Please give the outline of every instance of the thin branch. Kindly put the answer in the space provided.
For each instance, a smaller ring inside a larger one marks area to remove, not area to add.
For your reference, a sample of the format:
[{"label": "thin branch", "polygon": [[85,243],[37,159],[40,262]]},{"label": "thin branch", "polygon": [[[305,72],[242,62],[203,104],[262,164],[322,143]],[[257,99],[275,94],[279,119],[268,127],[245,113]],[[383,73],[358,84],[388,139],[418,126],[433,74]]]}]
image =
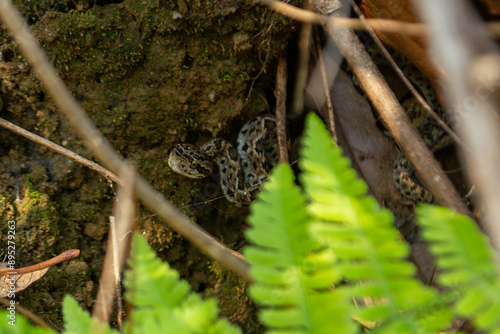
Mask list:
[{"label": "thin branch", "polygon": [[286,59],[280,56],[278,64],[276,84],[276,127],[280,157],[280,162],[289,163],[287,144],[286,127],[286,96],[287,74],[287,70]]},{"label": "thin branch", "polygon": [[[366,30],[365,24],[361,20],[341,17],[333,17],[315,13],[311,11],[305,10],[283,2],[274,0],[256,0],[259,2],[281,14],[290,18],[303,22],[319,24],[328,24],[330,27],[335,28],[339,27],[357,30]],[[367,20],[370,27],[376,30],[388,33],[400,33],[410,35],[422,36],[427,34],[427,28],[423,25],[424,24],[382,19],[371,19]]]},{"label": "thin branch", "polygon": [[95,171],[109,179],[115,182],[120,183],[119,179],[116,175],[99,165],[83,157],[72,151],[65,148],[46,139],[24,129],[0,117],[0,125],[35,142],[47,147],[89,168]]},{"label": "thin branch", "polygon": [[266,67],[269,60],[270,55],[271,51],[271,38],[269,37],[260,44],[266,43],[267,47],[266,55],[264,61],[261,61],[262,65],[259,72],[252,80],[247,96],[244,103],[248,103],[252,94],[253,90],[253,87],[256,81],[261,75],[261,74],[266,72]]},{"label": "thin branch", "polygon": [[120,274],[123,270],[127,258],[130,251],[133,232],[136,228],[134,217],[136,213],[135,192],[133,186],[135,182],[136,173],[135,168],[131,168],[125,164],[122,169],[120,176],[130,187],[122,187],[118,195],[118,202],[114,209],[114,214],[117,218],[116,229],[112,223],[111,228],[113,240],[114,250],[113,254],[115,295],[117,299],[118,311],[117,315],[119,327],[121,327],[123,316],[123,311],[121,291],[121,283]]},{"label": "thin branch", "polygon": [[334,116],[333,107],[330,94],[330,85],[328,81],[323,55],[320,42],[318,36],[316,36],[316,44],[318,55],[318,61],[322,82],[322,86],[325,98],[326,107],[328,115],[327,119],[328,123],[328,127],[332,137],[334,143],[338,145],[338,140],[335,125],[335,121]]},{"label": "thin branch", "polygon": [[[365,23],[358,19],[339,17],[333,17],[326,15],[316,13],[308,10],[302,9],[281,1],[275,0],[254,0],[283,15],[295,20],[306,23],[323,24],[327,24],[333,27],[338,27],[347,28],[355,30],[366,30],[366,24],[375,30],[386,33],[398,33],[413,36],[428,36],[428,28],[423,24],[419,23],[415,23],[385,19],[367,19],[367,23]],[[500,37],[500,23],[496,22],[491,22],[486,24],[488,31],[496,37]]]},{"label": "thin branch", "polygon": [[110,216],[110,232],[108,238],[107,248],[103,263],[102,273],[95,305],[93,311],[93,316],[99,318],[103,323],[108,323],[113,305],[113,301],[116,296],[118,307],[117,318],[118,327],[121,328],[123,311],[121,297],[121,280],[120,276],[125,264],[126,256],[129,249],[133,229],[133,220],[135,215],[134,188],[135,171],[125,164],[120,176],[125,186],[119,186],[117,197],[113,210],[114,216]]},{"label": "thin branch", "polygon": [[395,61],[373,30],[368,24],[366,19],[357,5],[353,0],[352,5],[356,13],[360,18],[362,22],[366,23],[366,29],[376,44],[377,46],[398,76],[416,99],[421,106],[425,109],[427,113],[431,115],[445,132],[458,144],[470,152],[470,148],[466,145],[464,141],[460,139],[454,131],[442,120],[440,116],[436,114],[432,108],[417,90],[405,75]]},{"label": "thin branch", "polygon": [[[461,199],[453,185],[415,128],[411,123],[406,114],[370,57],[353,31],[348,29],[327,26],[328,31],[353,70],[363,88],[397,142],[407,153],[409,159],[423,183],[433,194],[438,203],[470,216],[471,214],[467,207],[462,203]],[[331,15],[337,16],[341,15],[336,12]]]},{"label": "thin branch", "polygon": [[80,254],[80,250],[76,249],[71,249],[64,252],[46,261],[30,266],[17,269],[4,269],[0,270],[0,276],[11,275],[19,275],[29,273],[50,267],[66,261],[69,261],[73,259],[78,258]]},{"label": "thin branch", "polygon": [[[24,19],[9,0],[0,0],[0,17],[14,38],[24,56],[30,61],[33,69],[38,75],[40,80],[76,133],[92,151],[102,164],[116,174],[121,170],[123,162],[121,157],[91,121],[64,84],[42,49],[31,33]],[[135,183],[137,194],[146,207],[157,214],[172,229],[176,231],[213,259],[217,261],[246,280],[251,281],[248,264],[240,254],[231,250],[219,242],[172,205],[141,176],[137,176]]]}]

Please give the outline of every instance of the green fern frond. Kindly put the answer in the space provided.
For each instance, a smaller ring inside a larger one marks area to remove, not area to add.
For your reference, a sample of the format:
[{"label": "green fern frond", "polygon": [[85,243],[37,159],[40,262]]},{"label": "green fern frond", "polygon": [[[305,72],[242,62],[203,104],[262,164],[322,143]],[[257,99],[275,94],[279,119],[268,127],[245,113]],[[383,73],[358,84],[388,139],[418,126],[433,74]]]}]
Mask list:
[{"label": "green fern frond", "polygon": [[426,321],[419,319],[425,315],[425,310],[439,297],[435,291],[423,285],[413,277],[415,270],[412,264],[404,260],[410,254],[408,245],[399,240],[398,232],[392,225],[393,217],[390,211],[381,208],[374,198],[366,196],[368,186],[359,179],[340,149],[334,146],[329,134],[320,119],[311,113],[307,121],[300,166],[303,171],[301,177],[307,196],[311,199],[309,211],[314,220],[309,231],[321,243],[331,248],[338,259],[336,266],[352,285],[340,288],[356,298],[369,297],[375,301],[372,305],[359,308],[359,315],[362,319],[376,321],[391,332],[399,332],[410,329],[412,333],[436,330],[450,320],[450,313],[438,323]]},{"label": "green fern frond", "polygon": [[179,275],[176,271],[171,269],[167,263],[162,263],[148,245],[144,238],[136,234],[134,238],[130,263],[131,269],[126,273],[127,300],[135,306],[130,320],[126,325],[135,333],[196,333],[225,334],[240,333],[239,329],[229,324],[227,320],[217,318],[218,314],[217,305],[215,299],[202,300],[196,293],[191,293],[187,282],[179,279]]},{"label": "green fern frond", "polygon": [[355,333],[356,326],[349,316],[353,309],[345,293],[331,288],[341,278],[334,266],[335,260],[333,254],[309,237],[307,231],[310,221],[309,215],[305,208],[305,199],[294,182],[293,173],[289,165],[279,165],[273,172],[268,182],[264,184],[264,191],[259,194],[259,200],[251,205],[251,214],[248,220],[251,227],[246,233],[247,237],[255,246],[246,247],[243,252],[251,265],[251,273],[256,283],[250,287],[250,296],[265,308],[260,313],[262,322],[273,330],[268,333],[332,333],[332,328],[337,333]]},{"label": "green fern frond", "polygon": [[63,302],[63,311],[65,327],[64,334],[87,334],[91,333],[114,334],[118,334],[118,331],[110,328],[107,324],[100,322],[100,320],[96,318],[91,318],[90,314],[82,309],[81,308],[76,300],[69,295],[65,295]]},{"label": "green fern frond", "polygon": [[431,242],[430,250],[437,257],[437,265],[441,272],[438,276],[438,281],[443,287],[453,288],[453,294],[457,301],[455,305],[457,313],[461,316],[475,319],[475,323],[480,329],[487,330],[491,333],[500,333],[500,291],[498,259],[485,236],[479,232],[474,222],[467,217],[446,208],[427,205],[421,205],[417,211],[419,222],[424,228],[422,234],[425,239]]}]

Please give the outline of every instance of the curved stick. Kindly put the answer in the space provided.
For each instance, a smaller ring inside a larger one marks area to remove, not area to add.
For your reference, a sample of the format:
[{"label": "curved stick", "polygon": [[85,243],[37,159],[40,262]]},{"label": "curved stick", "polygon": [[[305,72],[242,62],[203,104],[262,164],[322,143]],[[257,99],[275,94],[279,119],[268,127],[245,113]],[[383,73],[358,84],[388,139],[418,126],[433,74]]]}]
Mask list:
[{"label": "curved stick", "polygon": [[43,262],[30,266],[17,269],[4,269],[0,270],[0,276],[13,275],[20,275],[29,273],[33,272],[50,267],[60,263],[74,259],[79,257],[80,253],[80,249],[70,249],[60,254],[55,257]]}]

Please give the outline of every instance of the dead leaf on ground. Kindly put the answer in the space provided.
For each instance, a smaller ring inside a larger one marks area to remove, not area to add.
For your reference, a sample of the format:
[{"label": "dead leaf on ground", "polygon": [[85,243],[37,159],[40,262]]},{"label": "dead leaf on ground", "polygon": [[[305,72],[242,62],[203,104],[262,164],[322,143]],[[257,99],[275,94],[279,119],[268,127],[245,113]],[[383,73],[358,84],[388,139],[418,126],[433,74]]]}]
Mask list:
[{"label": "dead leaf on ground", "polygon": [[78,249],[68,250],[51,259],[32,266],[12,270],[8,262],[0,262],[0,297],[6,297],[21,291],[25,289],[34,282],[41,278],[52,266],[78,257],[80,252]]},{"label": "dead leaf on ground", "polygon": [[393,164],[396,154],[395,146],[381,131],[376,125],[376,121],[370,106],[366,100],[354,87],[351,80],[343,71],[339,71],[330,91],[336,115],[336,128],[339,138],[339,142],[353,162],[355,167],[368,184],[374,196],[382,203],[399,194],[393,179]]},{"label": "dead leaf on ground", "polygon": [[[353,166],[368,184],[372,193],[382,205],[390,209],[395,217],[395,224],[405,238],[411,243],[416,240],[417,230],[413,213],[413,204],[403,199],[396,187],[393,176],[393,164],[397,151],[394,143],[385,136],[377,126],[375,118],[370,106],[366,100],[354,87],[351,80],[344,72],[340,71],[333,84],[330,92],[336,115],[336,129],[339,141],[347,156],[351,159]],[[434,264],[432,257],[426,257],[422,246],[413,248],[415,262],[419,270],[419,274],[429,282]]]},{"label": "dead leaf on ground", "polygon": [[[40,270],[25,274],[13,275],[6,275],[0,277],[0,297],[5,297],[23,290],[31,284],[40,278],[48,271],[49,267]],[[0,269],[8,269],[9,266],[7,262],[0,262]]]}]

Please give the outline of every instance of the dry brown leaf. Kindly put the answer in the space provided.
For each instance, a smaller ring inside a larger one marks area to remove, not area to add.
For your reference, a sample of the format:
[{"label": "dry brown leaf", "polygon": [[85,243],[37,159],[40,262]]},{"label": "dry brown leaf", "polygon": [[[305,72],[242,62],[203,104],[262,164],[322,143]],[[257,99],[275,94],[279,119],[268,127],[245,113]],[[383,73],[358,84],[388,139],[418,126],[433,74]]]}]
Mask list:
[{"label": "dry brown leaf", "polygon": [[80,252],[78,249],[72,249],[64,252],[53,258],[35,265],[17,269],[12,268],[8,262],[0,262],[0,297],[12,297],[12,295],[25,289],[31,284],[42,277],[47,272],[50,267],[59,263],[73,259],[78,257]]},{"label": "dry brown leaf", "polygon": [[[43,276],[47,272],[50,267],[49,267],[36,271],[24,274],[12,275],[5,275],[0,277],[0,297],[10,297],[14,294],[23,290],[31,284]],[[0,262],[0,269],[8,269],[10,265],[6,262]]]},{"label": "dry brown leaf", "polygon": [[[340,71],[337,76],[330,91],[336,115],[335,123],[339,141],[345,153],[351,160],[353,166],[367,183],[372,193],[382,205],[390,209],[395,215],[395,224],[407,240],[413,242],[416,237],[416,229],[413,217],[413,203],[404,200],[395,185],[393,174],[393,164],[397,152],[394,143],[387,138],[376,125],[376,121],[370,106],[364,97],[360,95],[354,87],[351,80],[344,72]],[[321,110],[323,117],[327,117],[326,112]]]},{"label": "dry brown leaf", "polygon": [[[438,87],[437,82],[443,79],[444,75],[442,71],[438,68],[428,55],[427,50],[428,41],[422,37],[410,36],[397,33],[384,33],[376,30],[377,35],[384,44],[394,49],[412,62],[432,83],[435,88]],[[389,19],[408,22],[418,22],[412,6],[409,0],[394,0],[390,1],[384,0],[363,0],[360,7],[364,15],[368,18],[372,18]]]},{"label": "dry brown leaf", "polygon": [[[396,150],[394,143],[387,138],[376,125],[376,120],[367,101],[357,92],[348,76],[340,70],[331,88],[331,94],[336,116],[336,128],[340,144],[344,150],[346,155],[351,159],[353,166],[368,184],[372,193],[382,205],[388,208],[394,213],[396,225],[404,237],[412,243],[416,238],[416,229],[413,217],[413,203],[408,204],[401,196],[395,185],[393,177],[393,166]],[[418,269],[419,277],[425,282],[431,281],[434,266],[432,257],[426,253],[424,245],[419,244],[412,247],[412,257]]]},{"label": "dry brown leaf", "polygon": [[336,128],[339,139],[339,143],[353,162],[353,165],[367,182],[374,196],[382,203],[399,194],[393,179],[393,163],[396,153],[395,146],[380,130],[376,125],[376,121],[369,104],[355,89],[349,77],[344,72],[339,71],[330,91],[336,115]]}]

